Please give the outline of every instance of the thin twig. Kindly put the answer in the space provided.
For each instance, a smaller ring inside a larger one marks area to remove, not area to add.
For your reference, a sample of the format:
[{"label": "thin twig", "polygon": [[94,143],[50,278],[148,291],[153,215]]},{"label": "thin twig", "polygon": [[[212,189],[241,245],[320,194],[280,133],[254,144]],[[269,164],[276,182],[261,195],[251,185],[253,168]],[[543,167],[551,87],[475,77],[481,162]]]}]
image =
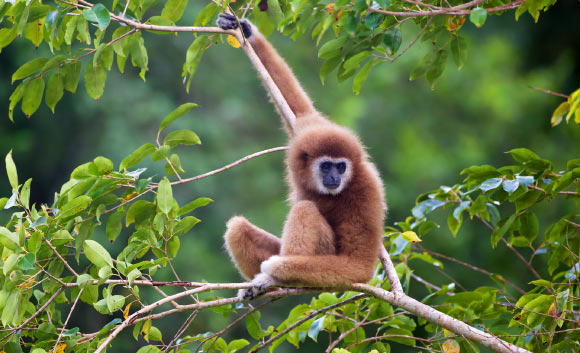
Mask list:
[{"label": "thin twig", "polygon": [[536,87],[532,86],[533,85],[526,84],[527,87],[534,90],[551,95],[552,95],[568,99],[570,98],[570,96],[565,94],[560,93],[549,90]]},{"label": "thin twig", "polygon": [[262,155],[280,151],[288,150],[287,146],[278,147],[272,148],[251,154],[240,159],[225,166],[209,172],[196,176],[190,178],[186,178],[178,181],[172,182],[171,185],[176,185],[198,180],[217,174],[229,169],[254,158]]},{"label": "thin twig", "polygon": [[81,288],[74,302],[73,303],[68,315],[64,323],[63,324],[62,329],[57,339],[53,348],[53,352],[57,352],[57,348],[61,338],[63,334],[75,308],[85,288]]},{"label": "thin twig", "polygon": [[[470,14],[472,10],[470,9],[465,10],[465,5],[472,4],[474,3],[474,1],[464,4],[447,8],[443,8],[439,10],[413,11],[406,12],[388,11],[381,9],[369,8],[369,12],[373,12],[380,13],[393,16],[408,17],[422,17],[444,15],[466,15]],[[519,7],[524,0],[516,0],[512,2],[504,5],[485,9],[487,13],[499,12],[512,9]],[[480,2],[482,1],[476,0]]]}]

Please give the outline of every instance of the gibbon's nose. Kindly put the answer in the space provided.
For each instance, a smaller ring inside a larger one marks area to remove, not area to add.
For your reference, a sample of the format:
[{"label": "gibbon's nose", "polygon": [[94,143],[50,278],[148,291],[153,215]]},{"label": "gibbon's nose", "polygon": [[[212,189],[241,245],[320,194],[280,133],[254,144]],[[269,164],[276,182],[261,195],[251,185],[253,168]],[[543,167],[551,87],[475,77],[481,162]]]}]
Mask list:
[{"label": "gibbon's nose", "polygon": [[333,168],[330,172],[323,177],[323,185],[327,188],[332,190],[337,188],[340,186],[341,180],[340,176],[336,170],[336,168]]}]

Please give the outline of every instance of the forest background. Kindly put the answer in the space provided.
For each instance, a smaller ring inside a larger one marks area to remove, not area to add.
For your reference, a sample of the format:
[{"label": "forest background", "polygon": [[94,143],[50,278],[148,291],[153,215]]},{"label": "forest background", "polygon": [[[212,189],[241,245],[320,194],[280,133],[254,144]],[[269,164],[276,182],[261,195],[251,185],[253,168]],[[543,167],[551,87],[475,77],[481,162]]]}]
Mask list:
[{"label": "forest background", "polygon": [[[332,74],[322,86],[318,74],[321,64],[314,41],[305,35],[295,41],[275,33],[269,38],[291,65],[320,110],[337,122],[358,132],[379,169],[386,186],[389,208],[388,225],[404,220],[414,206],[417,195],[441,186],[461,182],[459,172],[467,166],[485,164],[500,166],[510,162],[509,150],[525,146],[560,167],[577,156],[580,149],[580,129],[574,124],[550,125],[550,117],[562,98],[537,91],[534,87],[568,94],[578,87],[580,74],[580,28],[578,24],[579,4],[575,1],[560,1],[536,22],[526,13],[516,22],[512,15],[488,16],[484,29],[478,29],[468,22],[461,31],[469,43],[468,57],[460,72],[449,59],[447,68],[433,88],[424,80],[409,81],[409,74],[429,48],[430,42],[419,42],[394,63],[377,67],[370,74],[359,95],[353,94],[350,80],[340,85]],[[181,73],[185,52],[192,39],[190,34],[159,36],[144,32],[149,52],[149,69],[145,83],[132,67],[123,76],[115,69],[109,73],[106,91],[97,102],[82,90],[75,95],[65,94],[54,115],[44,103],[30,120],[17,111],[13,124],[3,112],[0,122],[0,156],[12,151],[21,179],[34,178],[30,202],[49,202],[76,166],[99,156],[107,156],[117,165],[127,154],[154,138],[161,119],[181,103],[194,102],[201,105],[176,123],[176,127],[193,129],[204,143],[200,146],[182,148],[181,164],[188,176],[201,174],[259,150],[285,144],[285,136],[263,88],[243,51],[224,45],[216,46],[205,52],[188,94],[181,83]],[[181,204],[198,197],[209,197],[215,202],[195,212],[202,221],[187,237],[181,237],[181,256],[174,259],[174,265],[185,281],[234,282],[241,280],[223,249],[222,236],[227,218],[240,213],[262,228],[279,235],[288,210],[282,153],[264,156],[215,176],[174,188],[174,195]],[[455,238],[446,226],[436,229],[423,239],[422,246],[474,264],[523,285],[534,279],[506,247],[491,248],[487,230],[466,224]],[[46,44],[36,50],[22,38],[3,50],[0,59],[0,111],[7,112],[11,91],[11,75],[25,62],[36,56],[49,56]],[[87,332],[96,331],[110,320],[106,316],[86,319],[82,303],[72,316],[71,327],[80,326]],[[265,324],[283,321],[290,306],[306,301],[305,297],[291,297],[261,315]],[[480,286],[482,281],[462,266],[445,268],[455,281],[467,288]],[[218,330],[229,322],[229,318],[212,315],[206,320],[196,320],[189,329],[193,333]],[[538,214],[544,224],[552,223],[563,210],[552,209],[548,202]],[[12,192],[5,174],[0,172],[0,195],[8,197]],[[204,4],[194,3],[182,22],[191,23]],[[131,348],[135,343],[128,338],[116,341],[115,352]],[[149,172],[162,174],[162,166],[149,164]],[[414,38],[411,29],[403,39],[403,48]],[[174,319],[169,318],[155,326],[169,328]],[[117,243],[108,246],[110,253],[117,253],[121,245]],[[436,214],[434,219],[445,225],[446,214]],[[243,335],[244,327],[231,331],[232,336]],[[416,286],[409,293],[425,291]],[[93,237],[105,241],[104,233]]]}]

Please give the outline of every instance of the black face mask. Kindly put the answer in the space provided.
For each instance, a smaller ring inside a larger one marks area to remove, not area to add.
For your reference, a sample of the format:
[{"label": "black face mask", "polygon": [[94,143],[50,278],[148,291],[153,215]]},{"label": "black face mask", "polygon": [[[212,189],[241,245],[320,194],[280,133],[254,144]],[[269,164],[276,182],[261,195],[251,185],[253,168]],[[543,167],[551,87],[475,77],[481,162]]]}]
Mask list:
[{"label": "black face mask", "polygon": [[329,161],[320,164],[320,169],[322,176],[322,182],[325,187],[332,190],[338,188],[341,183],[341,176],[346,170],[346,166],[345,162],[334,163]]}]

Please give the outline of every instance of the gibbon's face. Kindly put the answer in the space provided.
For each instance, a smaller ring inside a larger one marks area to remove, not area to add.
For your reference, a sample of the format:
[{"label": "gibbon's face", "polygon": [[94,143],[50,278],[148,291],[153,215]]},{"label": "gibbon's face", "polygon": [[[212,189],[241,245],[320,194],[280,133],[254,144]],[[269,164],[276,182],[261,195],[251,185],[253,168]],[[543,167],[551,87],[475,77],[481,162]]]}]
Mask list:
[{"label": "gibbon's face", "polygon": [[314,159],[311,165],[311,173],[315,186],[316,190],[322,194],[326,194],[337,195],[341,193],[347,185],[352,175],[352,163],[348,158],[324,156]]}]

